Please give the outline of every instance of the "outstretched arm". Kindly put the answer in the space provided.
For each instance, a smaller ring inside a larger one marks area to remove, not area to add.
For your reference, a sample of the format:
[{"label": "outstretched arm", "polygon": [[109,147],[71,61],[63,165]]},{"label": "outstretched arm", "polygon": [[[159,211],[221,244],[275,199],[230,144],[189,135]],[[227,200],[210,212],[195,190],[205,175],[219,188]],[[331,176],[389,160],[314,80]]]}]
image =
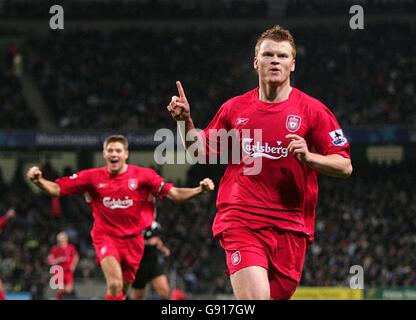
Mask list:
[{"label": "outstretched arm", "polygon": [[36,167],[32,167],[28,170],[26,175],[31,182],[49,195],[55,197],[59,197],[60,195],[60,186],[56,183],[43,178],[42,176],[42,172],[39,168],[35,166]]},{"label": "outstretched arm", "polygon": [[51,252],[50,252],[47,258],[47,263],[50,265],[56,265],[58,262],[53,253]]},{"label": "outstretched arm", "polygon": [[13,208],[9,208],[4,216],[0,217],[0,230],[2,230],[9,219],[14,217],[15,215],[15,210]]},{"label": "outstretched arm", "polygon": [[206,178],[201,181],[199,186],[194,188],[182,188],[172,187],[167,194],[166,197],[176,202],[183,202],[188,200],[196,196],[201,194],[210,192],[214,190],[215,186],[212,180],[208,178]]},{"label": "outstretched arm", "polygon": [[288,146],[288,151],[294,154],[298,159],[300,161],[319,171],[323,174],[334,177],[343,178],[347,178],[351,176],[352,172],[352,167],[351,160],[344,157],[338,154],[332,154],[326,156],[311,152],[309,150],[305,140],[301,137],[295,134],[290,134],[285,137],[292,140]]}]

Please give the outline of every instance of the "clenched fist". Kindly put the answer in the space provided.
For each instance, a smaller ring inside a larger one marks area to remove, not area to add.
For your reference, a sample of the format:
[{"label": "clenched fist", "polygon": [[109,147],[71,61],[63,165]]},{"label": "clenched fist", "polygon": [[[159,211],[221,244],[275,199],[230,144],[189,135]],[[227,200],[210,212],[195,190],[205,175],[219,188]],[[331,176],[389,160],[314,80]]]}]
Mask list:
[{"label": "clenched fist", "polygon": [[202,193],[207,193],[213,191],[215,187],[214,183],[210,178],[206,178],[201,181],[200,182],[200,186],[202,190]]},{"label": "clenched fist", "polygon": [[32,167],[28,170],[26,175],[29,180],[33,183],[37,183],[42,176],[42,172],[38,167],[34,166],[35,167]]}]

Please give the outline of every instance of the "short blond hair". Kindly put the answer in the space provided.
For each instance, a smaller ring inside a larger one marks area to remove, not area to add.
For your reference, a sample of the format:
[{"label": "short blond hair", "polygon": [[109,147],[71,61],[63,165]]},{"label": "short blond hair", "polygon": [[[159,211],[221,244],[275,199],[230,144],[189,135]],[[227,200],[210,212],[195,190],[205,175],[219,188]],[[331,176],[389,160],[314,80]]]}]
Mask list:
[{"label": "short blond hair", "polygon": [[289,30],[286,29],[278,25],[275,26],[263,32],[257,40],[255,48],[255,56],[257,56],[261,43],[266,39],[270,39],[279,42],[284,41],[288,41],[292,47],[292,50],[293,58],[296,58],[296,45],[294,39]]}]

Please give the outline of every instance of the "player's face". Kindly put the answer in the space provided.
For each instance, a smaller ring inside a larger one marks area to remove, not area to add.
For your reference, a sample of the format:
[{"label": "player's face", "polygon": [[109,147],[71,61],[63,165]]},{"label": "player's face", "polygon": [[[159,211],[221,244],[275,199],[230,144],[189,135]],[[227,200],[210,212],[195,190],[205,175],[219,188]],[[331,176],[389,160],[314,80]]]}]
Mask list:
[{"label": "player's face", "polygon": [[125,168],[127,159],[128,159],[128,150],[126,150],[123,144],[119,142],[112,142],[107,145],[103,152],[104,159],[106,160],[107,166],[110,172],[115,174],[120,172]]},{"label": "player's face", "polygon": [[260,45],[257,55],[254,59],[254,67],[258,72],[260,82],[277,85],[281,85],[290,79],[290,75],[295,69],[295,60],[293,56],[292,47],[288,41],[282,41],[278,42],[270,39],[265,39]]},{"label": "player's face", "polygon": [[64,234],[59,234],[57,237],[57,242],[59,246],[64,247],[68,244],[68,237]]}]

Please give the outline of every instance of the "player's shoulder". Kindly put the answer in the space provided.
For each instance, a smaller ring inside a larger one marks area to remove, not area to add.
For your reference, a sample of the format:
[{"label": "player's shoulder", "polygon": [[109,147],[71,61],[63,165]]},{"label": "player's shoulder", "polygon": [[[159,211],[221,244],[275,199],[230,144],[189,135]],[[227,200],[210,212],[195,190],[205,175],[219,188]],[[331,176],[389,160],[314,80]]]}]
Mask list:
[{"label": "player's shoulder", "polygon": [[330,110],[323,102],[316,98],[296,88],[292,89],[295,90],[294,94],[304,108],[307,108],[310,112],[321,113],[331,112]]},{"label": "player's shoulder", "polygon": [[106,167],[104,166],[102,167],[94,168],[82,169],[80,170],[76,173],[73,175],[90,175],[104,173],[106,172]]},{"label": "player's shoulder", "polygon": [[297,98],[301,103],[306,105],[311,108],[319,109],[323,109],[327,108],[323,102],[316,98],[304,92],[299,89],[295,88],[293,88],[294,91]]},{"label": "player's shoulder", "polygon": [[242,104],[247,103],[252,100],[256,93],[257,88],[256,88],[242,94],[235,96],[226,101],[223,105],[224,108],[233,109],[231,108],[237,107]]},{"label": "player's shoulder", "polygon": [[156,170],[152,168],[129,164],[128,166],[129,170],[132,174],[149,175],[151,175],[156,174]]}]

